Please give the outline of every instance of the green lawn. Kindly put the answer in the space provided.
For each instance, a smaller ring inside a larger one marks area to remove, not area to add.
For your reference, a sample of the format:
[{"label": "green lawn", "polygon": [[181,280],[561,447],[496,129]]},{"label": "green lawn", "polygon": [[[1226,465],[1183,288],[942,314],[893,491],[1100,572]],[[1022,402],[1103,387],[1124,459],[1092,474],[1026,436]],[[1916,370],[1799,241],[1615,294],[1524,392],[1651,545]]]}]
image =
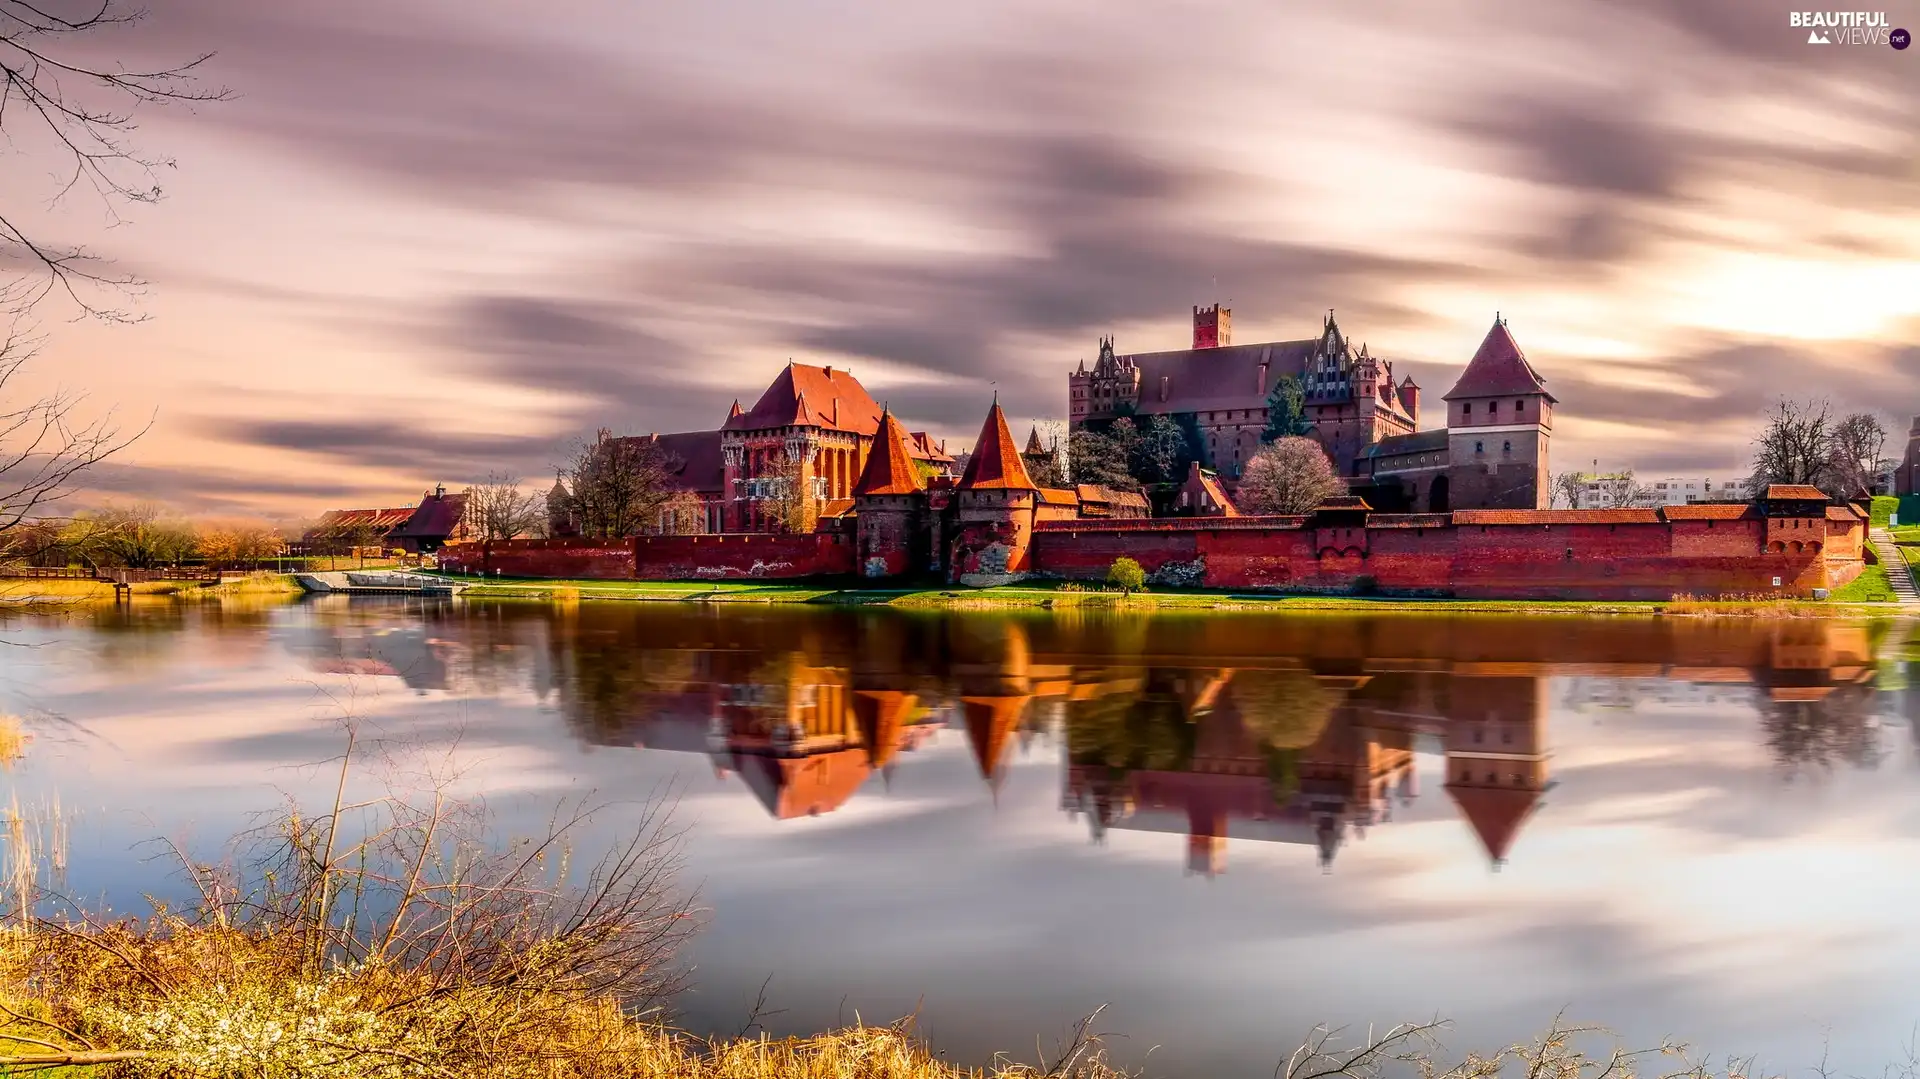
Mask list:
[{"label": "green lawn", "polygon": [[1897,544],[1920,544],[1920,525],[1910,527],[1905,526],[1888,530],[1890,534]]},{"label": "green lawn", "polygon": [[1848,584],[1830,593],[1830,601],[1838,603],[1893,602],[1895,597],[1888,580],[1886,567],[1877,564],[1865,566],[1861,574]]},{"label": "green lawn", "polygon": [[1900,500],[1893,496],[1874,496],[1869,503],[1870,527],[1885,527],[1889,519],[1898,509]]}]

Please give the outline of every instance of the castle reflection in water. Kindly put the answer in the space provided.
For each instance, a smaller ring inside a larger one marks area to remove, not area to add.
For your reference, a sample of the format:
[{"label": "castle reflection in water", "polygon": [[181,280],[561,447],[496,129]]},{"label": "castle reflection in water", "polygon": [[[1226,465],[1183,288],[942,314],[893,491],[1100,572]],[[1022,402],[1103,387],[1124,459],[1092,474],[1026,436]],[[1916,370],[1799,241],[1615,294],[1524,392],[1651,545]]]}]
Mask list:
[{"label": "castle reflection in water", "polygon": [[403,633],[362,628],[357,643],[333,633],[311,647],[319,669],[392,675],[442,689],[450,676],[526,678],[590,744],[701,754],[781,820],[833,813],[879,777],[879,790],[928,739],[964,737],[986,789],[996,795],[1016,747],[1043,733],[1065,738],[1060,805],[1099,841],[1114,828],[1184,836],[1190,872],[1222,871],[1228,839],[1308,845],[1330,870],[1343,846],[1424,795],[1415,777],[1416,746],[1445,754],[1443,793],[1497,868],[1554,789],[1548,707],[1551,678],[1564,708],[1641,707],[1659,698],[1683,705],[1738,695],[1759,711],[1762,736],[1782,763],[1873,762],[1878,731],[1872,631],[1818,620],[1767,622],[1342,618],[909,617],[890,612],[719,612],[577,606],[551,618],[455,607]]}]

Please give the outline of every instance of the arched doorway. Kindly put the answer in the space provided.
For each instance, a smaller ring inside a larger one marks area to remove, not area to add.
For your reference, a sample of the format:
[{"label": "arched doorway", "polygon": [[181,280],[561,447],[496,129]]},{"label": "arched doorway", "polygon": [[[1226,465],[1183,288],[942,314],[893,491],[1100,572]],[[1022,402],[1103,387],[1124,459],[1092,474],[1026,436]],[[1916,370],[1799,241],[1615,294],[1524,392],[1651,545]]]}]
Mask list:
[{"label": "arched doorway", "polygon": [[1450,512],[1449,487],[1449,480],[1447,476],[1442,475],[1435,478],[1430,485],[1428,511],[1434,513],[1441,513]]}]

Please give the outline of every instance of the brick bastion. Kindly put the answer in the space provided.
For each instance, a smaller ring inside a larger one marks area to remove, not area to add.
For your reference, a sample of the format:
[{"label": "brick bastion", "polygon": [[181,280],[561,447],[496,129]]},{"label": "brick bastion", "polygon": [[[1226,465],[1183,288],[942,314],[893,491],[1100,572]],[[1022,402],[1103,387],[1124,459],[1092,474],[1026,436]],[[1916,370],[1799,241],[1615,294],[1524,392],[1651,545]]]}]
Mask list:
[{"label": "brick bastion", "polygon": [[[1124,520],[1037,520],[1026,530],[1022,577],[1099,581],[1120,556],[1139,561],[1153,584],[1199,588],[1473,598],[1659,600],[1679,595],[1801,595],[1850,582],[1863,568],[1866,522],[1850,507],[1801,504],[1720,504],[1613,510],[1474,510],[1410,515],[1347,511],[1288,517],[1208,517]],[[734,534],[635,537],[627,540],[524,540],[450,545],[441,552],[442,568],[492,576],[664,580],[779,579],[854,576],[856,545],[844,531],[792,535]],[[943,535],[934,549],[951,552],[955,536]]]}]

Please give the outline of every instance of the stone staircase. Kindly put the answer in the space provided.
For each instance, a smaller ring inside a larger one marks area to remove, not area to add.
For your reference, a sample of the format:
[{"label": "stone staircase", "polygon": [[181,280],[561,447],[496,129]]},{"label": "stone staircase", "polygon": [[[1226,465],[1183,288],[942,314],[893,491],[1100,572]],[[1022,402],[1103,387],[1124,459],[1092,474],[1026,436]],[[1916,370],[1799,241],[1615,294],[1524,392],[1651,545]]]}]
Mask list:
[{"label": "stone staircase", "polygon": [[1909,565],[1889,532],[1883,528],[1872,528],[1869,534],[1870,545],[1884,567],[1896,601],[1904,605],[1920,605],[1920,588],[1916,588],[1913,567]]}]

